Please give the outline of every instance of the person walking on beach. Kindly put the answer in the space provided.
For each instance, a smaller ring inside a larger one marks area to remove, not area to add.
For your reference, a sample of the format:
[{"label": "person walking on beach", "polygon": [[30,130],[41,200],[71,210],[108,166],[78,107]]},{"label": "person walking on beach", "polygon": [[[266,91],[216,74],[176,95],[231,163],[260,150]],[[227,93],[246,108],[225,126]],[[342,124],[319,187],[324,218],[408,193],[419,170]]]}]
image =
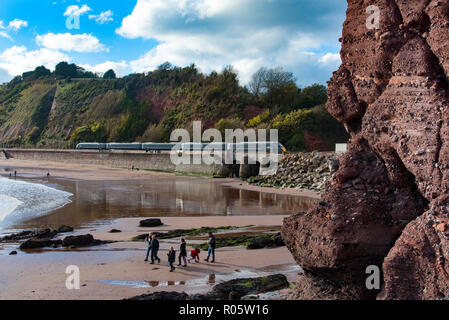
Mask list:
[{"label": "person walking on beach", "polygon": [[210,262],[214,263],[215,261],[215,253],[216,243],[216,239],[212,232],[209,232],[209,239],[208,243],[209,245],[207,258],[204,260],[207,262],[209,262],[210,257],[212,254],[212,261]]},{"label": "person walking on beach", "polygon": [[148,240],[148,246],[145,260],[143,261],[147,262],[149,258],[150,253],[152,245],[151,246],[152,242],[152,237],[153,233],[150,233],[146,239],[147,242]]},{"label": "person walking on beach", "polygon": [[171,248],[167,254],[168,258],[168,263],[169,261],[170,267],[171,267],[170,272],[172,272],[176,269],[173,264],[176,260],[176,252],[172,246]]},{"label": "person walking on beach", "polygon": [[157,256],[159,249],[159,242],[156,238],[156,235],[154,234],[152,235],[151,250],[151,263],[149,264],[154,264],[154,261],[157,260],[159,264],[160,262],[160,260],[158,256]]},{"label": "person walking on beach", "polygon": [[184,263],[183,267],[187,267],[187,258],[186,242],[184,238],[181,238],[181,241],[179,253],[179,262],[178,266],[181,266],[181,259],[183,259]]},{"label": "person walking on beach", "polygon": [[200,249],[195,249],[191,251],[190,252],[190,259],[189,257],[188,261],[190,264],[191,260],[193,260],[197,263],[201,262],[200,261],[199,252],[200,254]]}]

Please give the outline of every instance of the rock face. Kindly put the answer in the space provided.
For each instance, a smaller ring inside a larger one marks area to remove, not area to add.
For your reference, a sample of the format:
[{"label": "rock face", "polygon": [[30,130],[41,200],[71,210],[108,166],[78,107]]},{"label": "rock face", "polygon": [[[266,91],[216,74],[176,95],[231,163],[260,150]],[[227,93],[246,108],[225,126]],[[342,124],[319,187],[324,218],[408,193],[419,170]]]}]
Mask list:
[{"label": "rock face", "polygon": [[[391,299],[439,299],[449,296],[449,194],[449,91],[448,86],[449,64],[449,2],[434,0],[376,0],[364,1],[348,0],[347,19],[343,31],[341,56],[343,64],[330,81],[328,109],[334,117],[344,124],[351,136],[348,152],[341,157],[338,171],[334,174],[318,207],[285,219],[282,232],[284,241],[296,260],[306,271],[291,298],[300,299],[366,299],[370,298]],[[367,290],[365,283],[367,276],[366,267],[376,264],[383,272],[382,290]],[[372,12],[367,8],[372,5],[378,7],[380,15],[378,29],[367,23]]]}]

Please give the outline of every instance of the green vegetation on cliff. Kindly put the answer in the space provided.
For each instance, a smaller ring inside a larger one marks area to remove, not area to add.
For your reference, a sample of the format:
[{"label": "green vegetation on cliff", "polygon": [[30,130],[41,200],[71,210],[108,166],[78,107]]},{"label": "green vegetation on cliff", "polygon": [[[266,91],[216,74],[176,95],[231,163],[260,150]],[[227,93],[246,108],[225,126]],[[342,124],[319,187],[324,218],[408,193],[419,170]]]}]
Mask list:
[{"label": "green vegetation on cliff", "polygon": [[315,85],[302,89],[297,88],[293,75],[280,69],[260,69],[248,87],[240,86],[236,72],[229,66],[219,73],[203,74],[193,65],[183,68],[174,67],[166,62],[156,70],[145,74],[133,74],[119,79],[111,69],[101,78],[73,64],[60,63],[54,72],[41,67],[17,77],[7,84],[0,86],[0,144],[10,146],[56,148],[73,148],[77,142],[101,142],[168,141],[172,130],[178,128],[192,128],[192,121],[201,120],[205,129],[214,127],[220,130],[239,128],[250,128],[279,129],[281,142],[292,150],[319,150],[332,149],[334,143],[346,141],[347,136],[343,127],[329,115],[323,105],[327,101],[326,88],[320,85]]}]

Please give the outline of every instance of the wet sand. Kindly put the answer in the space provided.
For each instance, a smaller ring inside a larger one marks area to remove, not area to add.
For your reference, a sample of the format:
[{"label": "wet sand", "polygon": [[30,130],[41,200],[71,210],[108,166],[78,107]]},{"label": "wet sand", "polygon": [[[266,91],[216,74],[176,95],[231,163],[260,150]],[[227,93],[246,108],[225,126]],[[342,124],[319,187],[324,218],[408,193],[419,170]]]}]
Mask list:
[{"label": "wet sand", "polygon": [[[172,246],[179,249],[178,239],[161,240],[161,249],[159,253],[161,264],[151,265],[143,261],[145,256],[147,246],[145,242],[130,242],[131,237],[151,231],[163,231],[184,228],[194,228],[200,226],[217,227],[225,225],[240,226],[251,225],[277,227],[281,225],[283,216],[255,216],[249,217],[161,218],[166,225],[158,228],[141,228],[137,226],[140,219],[119,219],[113,223],[94,229],[77,231],[71,234],[80,234],[91,233],[96,239],[118,241],[107,245],[76,250],[48,249],[26,252],[21,252],[16,256],[0,256],[0,299],[120,299],[157,291],[183,291],[189,293],[208,292],[216,282],[243,277],[253,277],[276,273],[283,273],[292,281],[296,281],[299,270],[289,252],[285,247],[273,249],[249,250],[243,247],[230,247],[216,249],[217,262],[213,264],[205,262],[189,264],[187,268],[177,268],[174,273],[170,273],[166,255],[168,249]],[[65,268],[70,265],[75,265],[80,268],[81,282],[81,290],[67,290],[65,283],[66,279]],[[195,243],[202,243],[206,240],[188,240],[190,250]],[[108,233],[112,228],[122,230],[122,233]],[[205,259],[205,251],[200,256]]]},{"label": "wet sand", "polygon": [[[217,249],[217,263],[212,264],[202,261],[198,264],[189,264],[188,268],[179,268],[173,273],[169,272],[166,253],[170,246],[179,247],[178,239],[161,240],[161,249],[159,256],[162,261],[160,265],[151,265],[143,261],[146,253],[146,243],[129,241],[134,236],[151,231],[163,231],[204,227],[237,226],[253,225],[265,230],[279,230],[286,214],[270,215],[257,215],[255,210],[253,215],[242,215],[168,216],[160,216],[165,225],[157,228],[140,228],[137,223],[145,217],[116,218],[95,223],[86,223],[72,234],[92,234],[96,239],[118,241],[107,245],[76,250],[52,249],[28,252],[21,252],[16,256],[0,255],[0,299],[121,299],[156,291],[184,291],[188,293],[208,292],[215,283],[235,278],[260,276],[276,273],[282,273],[288,276],[290,281],[296,281],[300,270],[285,247],[273,249],[249,250],[243,247],[230,247]],[[8,161],[0,161],[0,167],[17,168],[20,174],[36,177],[40,173],[42,178],[50,168],[53,179],[79,180],[84,181],[164,179],[174,178],[171,174],[147,172],[133,172],[126,170],[75,165],[28,161]],[[81,282],[81,290],[67,290],[65,268],[70,265],[75,265],[80,268]],[[214,179],[203,178],[182,177],[196,184]],[[254,233],[254,228],[229,231],[232,233]],[[203,239],[193,238],[188,240],[189,248],[196,243],[203,243]],[[214,181],[214,183],[226,183],[241,184],[238,180]],[[108,233],[112,229],[120,229],[122,233]],[[7,246],[4,250],[14,250],[15,246]],[[276,192],[292,192],[277,189]],[[200,258],[206,258],[203,251]],[[125,211],[121,216],[127,216]]]}]

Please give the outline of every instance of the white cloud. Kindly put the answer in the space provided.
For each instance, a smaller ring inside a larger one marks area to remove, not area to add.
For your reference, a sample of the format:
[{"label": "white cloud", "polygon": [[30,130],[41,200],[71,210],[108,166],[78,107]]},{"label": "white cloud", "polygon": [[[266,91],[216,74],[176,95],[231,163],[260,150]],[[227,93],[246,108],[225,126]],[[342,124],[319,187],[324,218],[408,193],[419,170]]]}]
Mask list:
[{"label": "white cloud", "polygon": [[[226,65],[232,64],[236,68],[243,83],[247,83],[255,71],[262,66],[270,67],[281,66],[295,73],[301,84],[327,81],[335,69],[335,58],[330,50],[321,48],[335,47],[335,52],[339,51],[338,39],[341,35],[341,28],[345,14],[345,4],[334,0],[317,0],[313,2],[302,0],[295,1],[285,0],[229,0],[225,1],[207,0],[138,0],[133,12],[123,19],[121,27],[115,31],[120,35],[127,38],[155,39],[158,43],[153,49],[130,63],[131,72],[149,71],[166,61],[182,67],[195,62],[203,72],[219,71]],[[310,68],[316,68],[312,73]]]},{"label": "white cloud", "polygon": [[328,65],[335,66],[336,64],[337,68],[341,63],[341,59],[340,54],[336,53],[327,53],[319,59],[319,62],[323,64],[324,65]]},{"label": "white cloud", "polygon": [[113,16],[113,14],[112,10],[110,10],[102,12],[98,15],[89,15],[89,19],[94,19],[97,23],[102,24],[108,23],[114,20],[112,16]]},{"label": "white cloud", "polygon": [[16,31],[23,27],[28,27],[28,22],[23,20],[17,19],[12,20],[14,21],[10,21],[8,28]]},{"label": "white cloud", "polygon": [[7,39],[12,40],[11,36],[5,31],[1,30],[0,31],[0,37],[3,37]]},{"label": "white cloud", "polygon": [[118,62],[107,61],[103,63],[95,65],[89,65],[87,64],[83,65],[79,65],[82,67],[86,70],[101,74],[102,74],[111,69],[115,71],[115,73],[119,76],[124,76],[126,71],[128,67],[128,64],[125,60]]},{"label": "white cloud", "polygon": [[109,51],[97,38],[92,35],[88,34],[82,34],[74,35],[69,33],[59,34],[50,33],[43,35],[36,35],[36,41],[39,45],[49,49],[66,51],[69,52],[81,52],[79,53]]},{"label": "white cloud", "polygon": [[81,8],[77,5],[72,5],[67,7],[65,12],[64,15],[65,16],[81,16],[92,10],[90,7],[84,4],[84,5],[81,6]]},{"label": "white cloud", "polygon": [[38,66],[43,65],[49,69],[54,69],[57,62],[64,61],[69,61],[70,57],[58,51],[45,48],[42,48],[38,50],[30,51],[29,52],[25,46],[14,46],[5,50],[0,56],[0,69],[6,70],[11,77],[15,76],[27,71],[33,70]]},{"label": "white cloud", "polygon": [[28,22],[23,20],[17,19],[13,19],[15,20],[10,21],[7,27],[5,27],[4,22],[5,21],[0,20],[0,37],[3,37],[10,40],[13,40],[10,34],[10,31],[14,31],[16,32],[22,28],[22,27],[26,27],[28,26]]}]

